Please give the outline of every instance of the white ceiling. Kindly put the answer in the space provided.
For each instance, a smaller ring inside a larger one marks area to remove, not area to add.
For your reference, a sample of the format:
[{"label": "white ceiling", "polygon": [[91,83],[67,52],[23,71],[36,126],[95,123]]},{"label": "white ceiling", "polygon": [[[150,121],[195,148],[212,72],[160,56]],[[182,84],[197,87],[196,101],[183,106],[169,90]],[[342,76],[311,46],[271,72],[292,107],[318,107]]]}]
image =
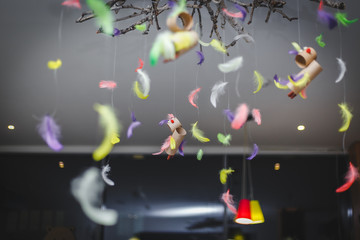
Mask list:
[{"label": "white ceiling", "polygon": [[[342,123],[337,104],[345,100],[352,106],[354,117],[345,137],[346,148],[360,137],[360,108],[358,54],[360,53],[359,38],[359,23],[330,30],[316,21],[317,4],[309,1],[289,1],[284,10],[290,16],[297,16],[299,2],[300,21],[289,22],[274,13],[268,23],[264,22],[267,11],[263,9],[256,9],[252,25],[243,25],[255,40],[255,44],[240,41],[237,45],[229,50],[230,57],[226,57],[210,48],[204,48],[205,62],[199,67],[196,53],[197,47],[173,62],[164,64],[160,62],[156,67],[149,67],[148,54],[157,31],[153,27],[150,35],[144,36],[135,31],[114,38],[99,34],[93,20],[83,23],[74,23],[82,11],[62,7],[59,1],[5,1],[0,9],[2,34],[0,49],[1,72],[0,77],[3,83],[0,92],[1,111],[0,126],[0,151],[50,151],[36,131],[36,126],[43,114],[53,114],[62,129],[63,152],[91,152],[102,141],[102,132],[98,124],[98,117],[93,108],[94,103],[111,104],[111,91],[98,88],[99,80],[115,80],[119,86],[113,91],[113,103],[123,127],[120,143],[114,148],[114,152],[151,153],[158,150],[163,141],[170,133],[166,126],[158,126],[158,122],[166,117],[167,113],[174,113],[188,131],[185,153],[194,152],[201,147],[210,152],[240,152],[255,143],[259,146],[261,152],[341,152],[344,134],[337,132]],[[272,79],[275,74],[283,77],[300,71],[289,52],[293,41],[300,42],[301,46],[312,46],[318,52],[318,61],[324,70],[308,87],[308,99],[304,100],[299,97],[291,100],[287,96],[288,92],[275,88]],[[249,141],[245,144],[243,130],[233,130],[221,112],[229,106],[233,111],[240,103],[246,102],[252,108],[259,108],[262,115],[262,125],[258,126],[253,122],[248,123]],[[240,76],[238,87],[240,98],[235,91],[237,73],[226,74],[225,80],[229,82],[225,95],[221,97],[216,109],[210,104],[211,87],[225,76],[217,69],[217,64],[236,56],[243,56],[245,65],[239,70]],[[138,64],[138,57],[145,60],[144,69],[151,78],[150,97],[146,100],[138,99],[131,91],[132,85],[137,76],[134,70]],[[191,137],[190,124],[195,122],[211,140],[209,143],[200,143]],[[253,70],[259,71],[270,83],[254,95]],[[131,110],[142,124],[135,132],[131,139],[126,139],[126,130],[131,122]],[[336,58],[342,56],[348,68],[344,81],[334,84],[339,72]],[[222,147],[215,136],[224,130],[234,136],[230,147]],[[197,86],[202,87],[198,101],[199,111],[189,104],[187,96]],[[47,69],[47,61],[62,59],[63,65],[57,72],[57,83],[53,71]],[[346,1],[349,19],[357,17],[358,1]],[[204,34],[203,41],[209,42],[210,20],[203,8]],[[237,34],[226,25],[226,30],[220,30],[227,44]],[[326,44],[325,48],[318,47],[314,38],[322,33]],[[114,25],[120,29],[134,21],[127,21]],[[295,127],[303,123],[307,129],[299,133]],[[165,31],[165,15],[161,15],[160,24]],[[10,123],[16,126],[12,132],[6,128]],[[149,4],[140,0],[137,5]],[[336,10],[325,8],[332,13]]]}]

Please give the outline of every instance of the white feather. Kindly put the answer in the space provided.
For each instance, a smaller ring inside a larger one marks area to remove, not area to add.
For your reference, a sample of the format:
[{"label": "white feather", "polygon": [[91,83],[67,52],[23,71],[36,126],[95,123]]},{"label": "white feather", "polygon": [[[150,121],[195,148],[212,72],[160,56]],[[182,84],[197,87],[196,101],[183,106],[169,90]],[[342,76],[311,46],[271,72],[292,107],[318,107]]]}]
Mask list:
[{"label": "white feather", "polygon": [[210,101],[215,108],[216,108],[217,101],[219,96],[224,94],[225,92],[225,87],[228,83],[229,82],[218,81],[213,87],[211,91],[212,91],[210,99]]},{"label": "white feather", "polygon": [[221,72],[226,73],[232,72],[238,70],[241,66],[242,68],[243,58],[244,57],[240,56],[228,61],[228,62],[220,64],[218,64],[218,67]]},{"label": "white feather", "polygon": [[139,75],[138,74],[138,78],[142,86],[142,88],[144,96],[145,96],[149,95],[150,87],[150,79],[146,72],[142,71],[142,69],[138,69],[138,71],[137,71]]},{"label": "white feather", "polygon": [[338,63],[340,67],[340,72],[338,77],[335,82],[336,83],[340,82],[343,78],[347,69],[346,68],[345,62],[340,58],[337,58]]},{"label": "white feather", "polygon": [[171,37],[171,32],[167,31],[163,33],[159,36],[162,46],[162,54],[164,58],[168,60],[169,59],[174,60],[176,56],[176,53],[174,45],[172,41],[171,40],[170,35]]},{"label": "white feather", "polygon": [[102,170],[101,174],[102,172],[102,177],[105,183],[106,183],[111,186],[114,186],[115,185],[113,181],[112,180],[108,178],[108,173],[110,172],[111,168],[108,163],[106,166],[103,166]]},{"label": "white feather", "polygon": [[104,189],[104,184],[102,180],[101,182],[100,170],[94,167],[91,167],[81,176],[78,177],[71,182],[71,191],[73,195],[79,203],[86,216],[96,223],[108,226],[117,224],[118,213],[114,210],[110,209],[102,209],[99,207],[101,200],[102,193]]},{"label": "white feather", "polygon": [[238,39],[244,38],[247,43],[253,42],[254,44],[255,42],[253,38],[253,37],[246,33],[245,33],[243,34],[242,34],[235,36],[233,40],[236,41],[240,40]]}]

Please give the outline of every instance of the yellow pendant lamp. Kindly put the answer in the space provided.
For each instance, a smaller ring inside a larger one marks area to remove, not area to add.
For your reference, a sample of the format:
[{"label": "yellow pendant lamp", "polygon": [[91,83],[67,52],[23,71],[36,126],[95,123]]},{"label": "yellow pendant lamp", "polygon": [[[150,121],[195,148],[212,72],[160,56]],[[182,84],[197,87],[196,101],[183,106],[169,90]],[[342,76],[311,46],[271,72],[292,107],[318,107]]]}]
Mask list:
[{"label": "yellow pendant lamp", "polygon": [[251,217],[252,223],[249,224],[256,224],[263,223],[265,221],[264,218],[263,213],[260,206],[259,201],[255,200],[251,200],[250,203],[250,207]]}]

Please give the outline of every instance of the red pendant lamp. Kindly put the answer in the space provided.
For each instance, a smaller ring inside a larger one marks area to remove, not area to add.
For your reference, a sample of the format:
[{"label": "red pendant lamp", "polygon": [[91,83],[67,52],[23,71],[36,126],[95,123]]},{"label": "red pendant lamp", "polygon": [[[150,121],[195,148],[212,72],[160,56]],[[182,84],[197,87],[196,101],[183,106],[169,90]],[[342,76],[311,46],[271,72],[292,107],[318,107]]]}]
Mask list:
[{"label": "red pendant lamp", "polygon": [[237,214],[235,220],[236,223],[241,224],[252,224],[251,214],[250,207],[250,201],[247,199],[241,199],[239,203]]}]

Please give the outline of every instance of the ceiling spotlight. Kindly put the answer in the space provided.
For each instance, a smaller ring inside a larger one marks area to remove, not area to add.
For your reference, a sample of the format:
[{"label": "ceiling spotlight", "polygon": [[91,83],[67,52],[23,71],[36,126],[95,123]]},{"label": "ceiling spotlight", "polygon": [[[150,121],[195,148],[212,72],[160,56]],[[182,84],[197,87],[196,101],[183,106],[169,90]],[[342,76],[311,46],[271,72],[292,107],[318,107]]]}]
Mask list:
[{"label": "ceiling spotlight", "polygon": [[298,127],[297,125],[297,130],[300,131],[301,131],[305,130],[305,126],[303,125],[299,125]]},{"label": "ceiling spotlight", "polygon": [[64,164],[63,161],[59,161],[59,166],[60,168],[64,168]]},{"label": "ceiling spotlight", "polygon": [[10,130],[14,130],[15,129],[14,125],[8,125],[8,129]]},{"label": "ceiling spotlight", "polygon": [[280,163],[275,163],[274,167],[274,171],[275,169],[276,171],[280,170]]}]

